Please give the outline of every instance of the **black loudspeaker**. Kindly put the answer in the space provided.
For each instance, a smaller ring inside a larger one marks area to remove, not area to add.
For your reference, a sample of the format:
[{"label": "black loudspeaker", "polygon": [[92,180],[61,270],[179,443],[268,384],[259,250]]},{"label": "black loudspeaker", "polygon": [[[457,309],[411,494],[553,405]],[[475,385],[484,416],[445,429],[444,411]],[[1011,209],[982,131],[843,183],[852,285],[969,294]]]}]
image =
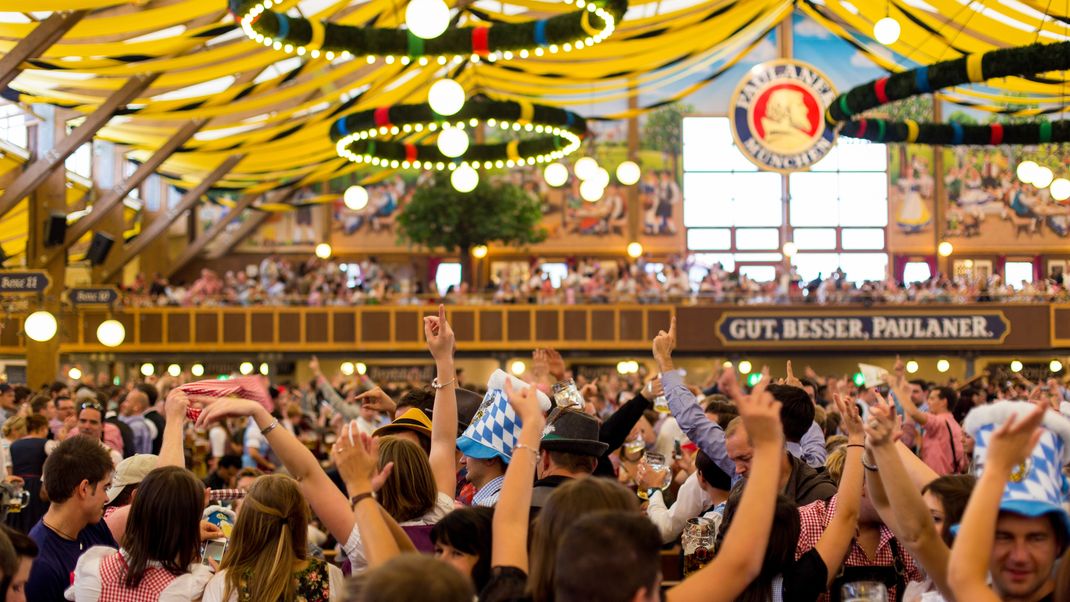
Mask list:
[{"label": "black loudspeaker", "polygon": [[114,243],[114,239],[107,235],[99,232],[94,232],[86,256],[92,266],[100,265],[104,262]]},{"label": "black loudspeaker", "polygon": [[45,246],[53,246],[63,244],[65,240],[65,236],[67,227],[67,223],[65,214],[59,213],[53,213],[49,218],[45,226]]}]

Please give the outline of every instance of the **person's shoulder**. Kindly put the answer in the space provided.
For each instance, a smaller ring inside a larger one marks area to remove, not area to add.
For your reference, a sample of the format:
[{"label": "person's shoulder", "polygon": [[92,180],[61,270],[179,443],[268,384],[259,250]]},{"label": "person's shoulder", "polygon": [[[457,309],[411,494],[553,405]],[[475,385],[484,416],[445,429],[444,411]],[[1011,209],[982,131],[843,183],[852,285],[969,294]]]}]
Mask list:
[{"label": "person's shoulder", "polygon": [[118,546],[106,521],[100,519],[97,523],[88,525],[79,533],[79,540],[92,545],[106,546],[114,549]]}]

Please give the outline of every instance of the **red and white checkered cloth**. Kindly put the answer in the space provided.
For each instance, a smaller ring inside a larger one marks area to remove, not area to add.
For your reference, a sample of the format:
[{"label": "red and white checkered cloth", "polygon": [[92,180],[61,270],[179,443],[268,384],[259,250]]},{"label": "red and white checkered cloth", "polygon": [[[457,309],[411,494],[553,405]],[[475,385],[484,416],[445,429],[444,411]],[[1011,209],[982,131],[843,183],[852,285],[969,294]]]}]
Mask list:
[{"label": "red and white checkered cloth", "polygon": [[[194,395],[220,398],[227,397],[237,397],[258,402],[270,412],[274,410],[274,402],[258,377],[238,377],[225,380],[205,380],[181,385],[178,389],[189,395]],[[189,407],[186,416],[195,421],[200,414],[201,408]]]}]

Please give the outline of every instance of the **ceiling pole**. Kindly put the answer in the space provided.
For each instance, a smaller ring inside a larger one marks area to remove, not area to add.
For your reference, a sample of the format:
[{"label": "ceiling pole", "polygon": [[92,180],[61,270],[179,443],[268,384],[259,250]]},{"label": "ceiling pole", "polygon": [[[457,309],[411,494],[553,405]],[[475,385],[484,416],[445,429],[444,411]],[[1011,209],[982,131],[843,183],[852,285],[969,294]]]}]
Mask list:
[{"label": "ceiling pole", "polygon": [[54,44],[88,13],[84,10],[77,11],[61,11],[55,12],[37,26],[10,51],[0,59],[0,89],[7,87],[22,71],[22,65],[25,61],[38,57]]},{"label": "ceiling pole", "polygon": [[225,176],[243,159],[245,155],[230,155],[197,185],[186,192],[177,204],[155,219],[146,229],[142,231],[134,241],[124,249],[123,254],[119,260],[105,276],[104,281],[110,281],[120,274],[124,266],[135,257],[146,247],[167,230],[175,220],[196,204],[200,199],[214,184]]},{"label": "ceiling pole", "polygon": [[47,264],[55,255],[63,253],[87,233],[129,194],[143,183],[169,157],[208,122],[202,119],[188,122],[147,160],[138,167],[133,174],[120,180],[116,185],[93,204],[91,212],[81,218],[68,230],[65,242],[54,248],[43,263]]},{"label": "ceiling pole", "polygon": [[[199,236],[188,245],[184,249],[177,259],[171,261],[165,275],[169,277],[178,272],[201,252],[205,247],[219,236],[224,230],[259,198],[259,194],[247,194],[241,198],[229,212],[218,221],[207,231]],[[279,192],[267,202],[272,203],[283,203],[297,191],[293,187]]]},{"label": "ceiling pole", "polygon": [[84,122],[76,128],[40,158],[31,164],[22,172],[11,186],[5,190],[0,198],[0,218],[17,205],[19,201],[43,183],[52,171],[63,165],[65,160],[83,144],[90,140],[111,118],[120,109],[125,106],[146,89],[160,75],[157,73],[135,75],[109,97],[94,111],[86,117]]}]

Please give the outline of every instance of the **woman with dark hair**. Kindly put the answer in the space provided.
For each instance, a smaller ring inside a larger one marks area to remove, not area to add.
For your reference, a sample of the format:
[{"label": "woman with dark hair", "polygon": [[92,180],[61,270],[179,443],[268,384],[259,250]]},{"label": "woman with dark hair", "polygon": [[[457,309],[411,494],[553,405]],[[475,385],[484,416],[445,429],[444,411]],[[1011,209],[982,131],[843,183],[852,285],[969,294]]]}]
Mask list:
[{"label": "woman with dark hair", "polygon": [[74,601],[79,602],[125,600],[147,598],[172,601],[199,599],[212,575],[211,567],[199,564],[200,523],[205,501],[205,488],[188,470],[174,466],[165,466],[152,471],[142,480],[132,505],[119,551],[103,546],[93,547],[80,557],[74,573]]},{"label": "woman with dark hair", "polygon": [[28,580],[33,561],[38,553],[38,546],[29,536],[3,525],[0,530],[10,543],[18,563],[17,569],[10,574],[5,574],[0,584],[0,591],[4,591],[4,602],[27,602],[25,587]]},{"label": "woman with dark hair", "polygon": [[468,507],[452,511],[435,524],[430,534],[435,556],[455,568],[464,575],[471,578],[476,590],[480,591],[486,584],[490,576],[490,556],[492,544],[492,525],[494,509],[487,507]]}]

